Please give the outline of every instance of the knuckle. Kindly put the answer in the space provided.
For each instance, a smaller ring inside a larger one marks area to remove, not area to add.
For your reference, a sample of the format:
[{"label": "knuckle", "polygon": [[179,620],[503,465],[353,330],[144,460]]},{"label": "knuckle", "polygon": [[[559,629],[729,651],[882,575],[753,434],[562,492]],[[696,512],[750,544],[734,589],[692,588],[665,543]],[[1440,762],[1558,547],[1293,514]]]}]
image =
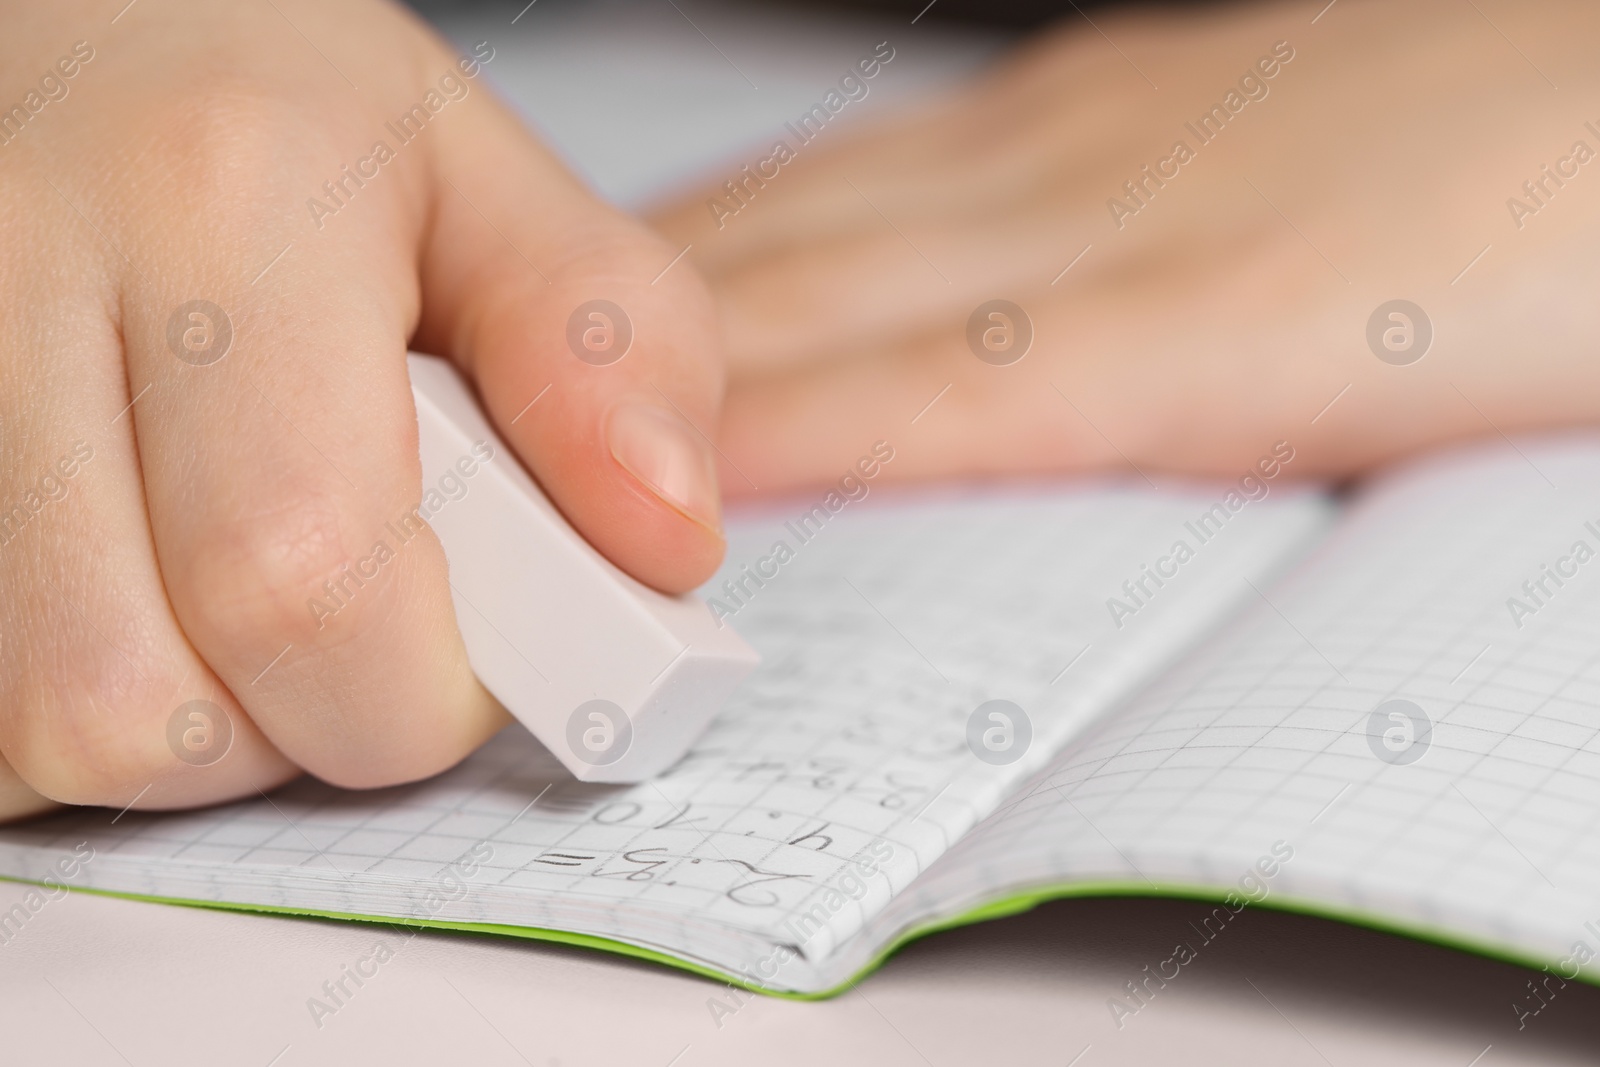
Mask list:
[{"label": "knuckle", "polygon": [[355,588],[343,574],[359,561],[345,549],[344,531],[358,525],[332,500],[305,499],[209,530],[193,540],[191,552],[173,580],[173,596],[190,636],[210,657],[260,654],[267,645],[306,641],[323,626],[317,608],[318,600]]},{"label": "knuckle", "polygon": [[567,235],[552,265],[551,279],[557,288],[591,289],[596,285],[616,284],[643,293],[663,294],[662,299],[682,308],[686,301],[693,307],[711,308],[710,291],[689,261],[676,262],[669,271],[662,272],[684,249],[669,245],[664,239],[629,219],[604,219],[582,227]]},{"label": "knuckle", "polygon": [[663,239],[639,227],[607,220],[590,224],[569,235],[553,265],[558,276],[582,279],[600,276],[633,277],[642,275],[646,281],[674,254]]},{"label": "knuckle", "polygon": [[203,181],[218,173],[248,177],[260,161],[282,158],[286,137],[293,135],[302,139],[308,134],[302,107],[289,95],[250,77],[226,76],[207,81],[203,91],[182,91],[167,102],[168,106],[151,118],[151,134],[160,148],[171,150],[168,158],[191,170],[190,177]]},{"label": "knuckle", "polygon": [[[721,373],[719,359],[678,359],[693,353],[715,352],[718,347],[717,311],[709,288],[679,248],[629,226],[605,225],[567,242],[548,275],[552,284],[533,293],[544,326],[561,334],[561,347],[571,347],[567,336],[573,311],[598,297],[614,301],[630,319],[637,338],[648,340],[639,351],[679,362],[699,364],[704,373]],[[526,289],[509,287],[488,296],[491,318],[505,323],[525,320],[530,296]]]},{"label": "knuckle", "polygon": [[229,244],[252,234],[261,204],[282,204],[288,192],[303,185],[305,161],[324,149],[332,150],[337,141],[337,116],[308,122],[308,114],[321,116],[291,92],[249,75],[221,75],[202,86],[186,85],[167,93],[117,137],[128,166],[151,193],[170,198],[172,203],[204,204],[207,210],[169,216],[169,224],[190,230],[190,235]]}]

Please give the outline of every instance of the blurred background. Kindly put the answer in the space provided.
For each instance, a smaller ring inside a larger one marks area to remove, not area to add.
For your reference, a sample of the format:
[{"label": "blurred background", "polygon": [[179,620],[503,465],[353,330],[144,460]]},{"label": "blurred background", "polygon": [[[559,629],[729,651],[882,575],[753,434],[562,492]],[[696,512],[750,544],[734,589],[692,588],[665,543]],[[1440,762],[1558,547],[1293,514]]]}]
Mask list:
[{"label": "blurred background", "polygon": [[474,1],[422,0],[412,5],[463,49],[486,39],[497,51],[485,73],[548,143],[564,154],[569,164],[614,202],[636,209],[688,187],[753,149],[763,149],[871,46],[892,36],[896,50],[891,76],[873,79],[870,95],[877,116],[944,89],[995,56],[1023,34],[1022,25],[985,19],[950,19],[940,9],[970,11],[987,5],[938,2],[918,23],[913,37],[899,5],[793,5],[623,0],[538,0],[517,15],[511,4]]}]

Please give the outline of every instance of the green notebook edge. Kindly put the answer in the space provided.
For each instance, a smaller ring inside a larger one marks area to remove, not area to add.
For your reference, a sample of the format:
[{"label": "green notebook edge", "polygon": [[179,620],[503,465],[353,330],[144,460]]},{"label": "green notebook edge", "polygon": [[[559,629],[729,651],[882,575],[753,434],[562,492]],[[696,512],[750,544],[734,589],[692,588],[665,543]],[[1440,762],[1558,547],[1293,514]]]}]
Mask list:
[{"label": "green notebook edge", "polygon": [[[666,966],[750,992],[795,1001],[822,1001],[848,992],[908,944],[937,933],[1025,913],[1047,902],[1068,899],[1170,899],[1222,906],[1233,889],[1177,883],[1160,885],[1131,881],[1109,880],[1044,884],[984,902],[954,916],[912,926],[885,945],[850,978],[826,990],[810,992],[772,990],[731,973],[650,948],[602,936],[546,928],[428,919],[407,919],[320,910],[154,896],[59,883],[48,888],[135,901],[225,911],[356,922],[422,930],[444,930],[555,943],[619,955]],[[1533,970],[1549,969],[1556,961],[1485,939],[1478,939],[1428,925],[1392,919],[1373,912],[1290,896],[1275,896],[1247,904],[1240,912],[1254,908],[1333,921]],[[1600,974],[1582,970],[1574,977],[1557,977],[1600,987]],[[0,875],[0,882],[43,886],[42,882]]]}]

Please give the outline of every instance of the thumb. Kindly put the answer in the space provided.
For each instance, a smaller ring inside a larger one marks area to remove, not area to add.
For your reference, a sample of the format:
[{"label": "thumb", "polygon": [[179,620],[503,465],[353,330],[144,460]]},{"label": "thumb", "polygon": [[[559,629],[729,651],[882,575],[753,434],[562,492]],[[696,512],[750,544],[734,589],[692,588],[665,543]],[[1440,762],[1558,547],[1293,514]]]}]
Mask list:
[{"label": "thumb", "polygon": [[715,434],[723,385],[723,368],[709,292],[677,250],[585,189],[479,82],[442,123],[432,144],[433,208],[422,248],[422,315],[415,346],[452,359],[474,380],[491,419],[558,507],[594,546],[638,579],[668,592],[685,592],[709,578],[724,554]]}]

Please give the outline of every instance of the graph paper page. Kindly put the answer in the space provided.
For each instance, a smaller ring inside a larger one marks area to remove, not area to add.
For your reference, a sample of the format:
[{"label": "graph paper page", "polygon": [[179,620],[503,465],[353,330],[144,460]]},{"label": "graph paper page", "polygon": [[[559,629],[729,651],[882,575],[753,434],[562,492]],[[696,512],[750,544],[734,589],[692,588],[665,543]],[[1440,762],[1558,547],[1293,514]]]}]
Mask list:
[{"label": "graph paper page", "polygon": [[[737,611],[729,618],[765,660],[686,759],[660,779],[630,787],[575,783],[528,735],[512,727],[455,770],[416,786],[353,794],[306,780],[262,798],[198,813],[76,812],[0,832],[0,873],[38,878],[59,855],[86,839],[96,851],[77,884],[144,895],[332,912],[561,929],[626,941],[782,987],[807,990],[835,980],[837,950],[959,838],[1041,768],[1075,731],[1129,695],[1238,605],[1247,575],[1264,583],[1324,532],[1330,511],[1323,498],[1281,490],[1242,505],[1178,570],[1159,588],[1147,578],[1137,614],[1114,625],[1106,601],[1170,552],[1192,520],[1216,507],[1227,486],[1165,492],[1093,486],[1077,490],[954,494],[851,503],[803,543],[791,526],[810,501],[732,522],[729,562],[706,591]],[[1031,722],[1032,739],[1014,762],[985,762],[968,745],[968,717],[981,702],[1012,700]],[[770,576],[734,603],[721,585],[748,566]],[[780,974],[757,969],[781,943],[794,947]],[[792,558],[762,564],[785,538]]]},{"label": "graph paper page", "polygon": [[1600,579],[1600,439],[1564,438],[1489,445],[1397,473],[1360,496],[1310,558],[1275,585],[1248,591],[1254,603],[1224,634],[1196,651],[1132,704],[1068,746],[1045,773],[953,850],[874,922],[865,944],[909,925],[1032,885],[1111,882],[1139,886],[1211,886],[1405,926],[1446,938],[1569,964],[1577,944],[1600,948]]}]

